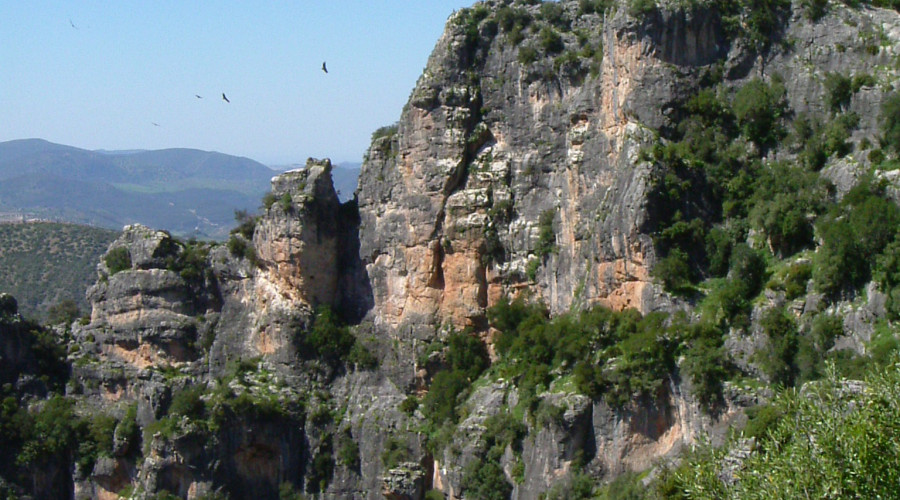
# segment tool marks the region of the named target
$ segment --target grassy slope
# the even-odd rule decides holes
[[[85,299],[85,290],[95,281],[96,275],[95,269],[101,255],[118,234],[114,231],[87,226],[58,223],[31,223],[27,224],[0,224],[0,291],[11,293],[18,300],[20,312],[29,317],[41,318],[45,315],[47,307],[65,299],[70,299],[76,302],[83,312],[87,312],[88,305]]]

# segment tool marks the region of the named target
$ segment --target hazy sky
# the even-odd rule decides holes
[[[334,161],[360,161],[374,129],[396,121],[450,14],[472,4],[474,0],[324,0],[251,2],[245,1],[0,1],[0,141],[35,137],[87,149],[152,149],[188,147],[249,157],[267,164],[302,163],[307,157],[330,158]],[[321,72],[322,61],[327,61],[329,74]],[[221,100],[223,91],[232,103]]]

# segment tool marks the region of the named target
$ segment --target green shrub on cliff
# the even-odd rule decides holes
[[[539,36],[539,44],[546,54],[559,54],[564,48],[564,43],[559,33],[551,27],[546,26],[541,29]]]
[[[252,242],[240,236],[232,235],[229,239],[226,245],[231,255],[236,258],[248,260],[252,266],[258,266],[259,264],[258,258]]]
[[[347,327],[343,325],[338,317],[329,306],[320,306],[317,311],[312,328],[305,334],[304,343],[313,350],[315,356],[319,356],[331,361],[338,361],[346,358],[354,345],[355,339]]]
[[[424,414],[432,423],[439,425],[447,421],[455,423],[458,417],[457,409],[460,402],[460,397],[466,393],[474,380],[489,366],[489,358],[485,347],[481,340],[467,332],[454,332],[448,337],[445,357],[448,368],[437,373],[434,377],[429,391],[421,402],[421,407]]]
[[[878,257],[891,242],[895,240],[897,227],[900,222],[900,208],[891,200],[885,197],[884,186],[870,179],[862,179],[859,184],[846,194],[840,203],[832,207],[826,215],[818,222],[817,227],[822,243],[813,259],[813,280],[819,290],[832,297],[857,289],[871,278],[872,268]]]
[[[131,269],[132,264],[130,250],[126,247],[119,246],[112,249],[105,255],[104,259],[111,276],[122,271]]]
[[[736,120],[746,137],[761,147],[769,147],[775,144],[783,137],[784,131],[781,122],[782,117],[786,114],[786,91],[783,83],[780,78],[774,78],[768,83],[758,79],[753,79],[743,86],[734,96],[733,108]]]
[[[882,136],[882,144],[886,149],[890,149],[896,154],[900,154],[900,92],[892,92],[883,102],[879,118],[880,129]]]
[[[532,19],[527,10],[509,6],[503,6],[497,11],[496,18],[501,32],[505,33],[510,44],[514,46],[518,45],[524,38],[524,30],[531,24]]]

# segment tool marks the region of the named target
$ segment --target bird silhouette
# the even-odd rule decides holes
[[[321,68],[323,72],[327,74],[328,72],[325,61],[322,64],[322,68]]]
[[[161,126],[159,124],[155,122],[151,122],[152,124],[153,125],[157,127]]]
[[[230,100],[226,97],[225,93],[222,93],[222,98],[225,102],[230,103]]]
[[[76,25],[75,25],[71,19],[69,19],[69,20],[71,27],[77,30],[78,29]]]
[[[195,97],[199,99],[202,99],[203,97],[197,94],[195,94]]]

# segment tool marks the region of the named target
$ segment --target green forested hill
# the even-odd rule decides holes
[[[22,224],[0,224],[0,292],[8,292],[18,300],[20,310],[26,317],[43,318],[49,306],[67,299],[74,301],[84,314],[88,310],[84,291],[94,282],[96,275],[95,269],[100,256],[118,233],[110,230],[80,225],[42,222]]]
[[[261,195],[267,191],[274,171],[254,160],[212,152],[189,149],[107,152],[86,150],[35,139],[0,142],[0,216],[22,214],[31,217],[104,227],[117,230],[126,225],[136,223],[202,239],[222,239],[227,237],[235,210],[256,210]]]

